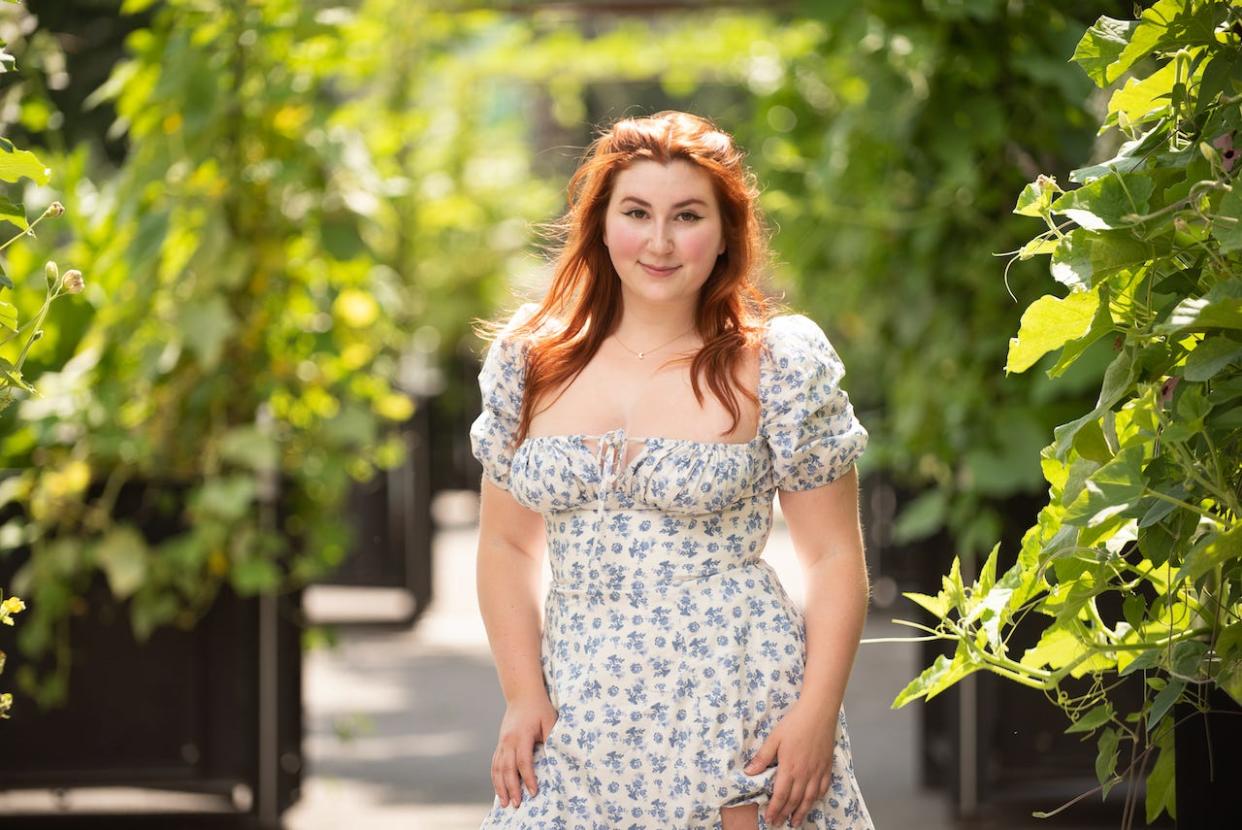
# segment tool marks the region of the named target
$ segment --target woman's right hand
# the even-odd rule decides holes
[[[543,743],[557,720],[558,716],[548,697],[544,695],[535,698],[514,700],[509,703],[501,723],[498,745],[492,759],[491,774],[494,789],[504,807],[520,804],[522,792],[521,784],[523,780],[532,796],[538,791],[533,766],[533,752],[535,743]]]

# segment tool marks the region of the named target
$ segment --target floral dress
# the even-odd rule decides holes
[[[559,719],[533,753],[537,795],[523,789],[520,805],[502,807],[497,796],[481,828],[560,830],[720,830],[720,808],[757,802],[759,830],[769,830],[762,812],[772,793],[777,765],[750,776],[742,770],[800,693],[805,661],[805,621],[762,554],[772,526],[774,491],[817,488],[846,473],[867,444],[867,435],[839,382],[845,367],[819,325],[803,315],[781,315],[768,321],[760,356],[760,423],[757,438],[741,444],[625,435],[623,427],[604,433],[530,437],[512,450],[522,401],[528,343],[503,332],[492,342],[479,375],[484,410],[470,428],[471,447],[487,479],[545,519],[552,578],[544,606],[541,661],[545,685]],[[874,827],[857,786],[843,708],[838,719],[830,789],[807,815],[802,828],[868,830]],[[627,441],[643,445],[627,463]],[[536,307],[528,302],[515,313],[514,321]]]

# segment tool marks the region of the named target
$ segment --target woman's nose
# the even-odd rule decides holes
[[[673,240],[671,231],[664,225],[657,223],[649,241],[651,248],[658,251],[666,251],[671,249]]]

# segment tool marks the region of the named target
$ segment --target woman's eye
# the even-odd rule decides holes
[[[690,221],[699,221],[702,217],[690,211],[685,211],[679,214],[678,213],[678,218],[685,217],[690,217]],[[636,208],[625,212],[624,215],[633,216],[640,213],[645,214],[643,209]]]

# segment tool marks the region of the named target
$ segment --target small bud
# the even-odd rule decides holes
[[[1160,396],[1161,409],[1171,401],[1175,389],[1180,381],[1181,377],[1175,375],[1168,378],[1162,385]]]
[[[49,286],[54,285],[58,278],[59,274],[58,267],[54,261],[48,261],[45,265],[45,273]]]
[[[53,217],[58,217],[64,214],[65,210],[63,204],[58,201],[54,201],[47,207],[47,214]]]
[[[67,293],[74,294],[80,293],[84,287],[84,279],[80,271],[75,268],[65,273],[64,284],[64,288]]]
[[[1237,152],[1233,144],[1234,133],[1230,132],[1222,134],[1212,141],[1212,145],[1219,154],[1219,160],[1223,170],[1226,172],[1230,172],[1237,160]]]

